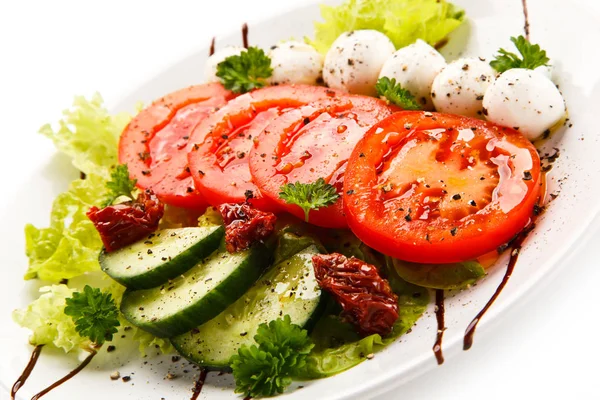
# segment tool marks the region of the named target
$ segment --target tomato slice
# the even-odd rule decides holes
[[[404,260],[421,263],[446,263],[466,261],[485,254],[510,240],[528,224],[540,195],[541,182],[540,159],[534,146],[517,131],[479,120],[453,115],[408,111],[395,114],[374,126],[357,145],[348,163],[344,187],[344,204],[348,223],[353,232],[366,244],[383,253]]]
[[[265,197],[253,182],[248,165],[249,154],[255,140],[266,125],[286,109],[298,107],[317,100],[341,96],[343,93],[321,87],[302,85],[284,85],[270,87],[254,91],[238,97],[202,123],[194,130],[190,142],[188,158],[192,176],[198,189],[211,205],[216,206],[226,203],[240,203],[249,200],[254,207],[266,211],[277,211],[276,203]]]
[[[185,149],[192,130],[218,107],[222,106],[234,95],[219,84],[215,83],[188,87],[172,93],[157,100],[134,117],[122,133],[119,145],[119,162],[128,165],[131,176],[138,180],[138,186],[143,189],[152,189],[160,200],[171,205],[188,208],[204,208],[207,204],[199,192],[195,190],[194,183],[187,167],[187,154]]]
[[[305,214],[299,206],[285,203],[279,196],[281,186],[294,182],[311,183],[322,178],[341,194],[347,161],[354,147],[371,126],[399,110],[371,97],[347,95],[338,99],[331,99],[310,104],[284,113],[269,124],[258,139],[250,155],[250,169],[255,182],[263,193],[289,212],[303,219]],[[334,205],[310,212],[309,222],[323,227],[342,228],[347,227],[341,197]]]

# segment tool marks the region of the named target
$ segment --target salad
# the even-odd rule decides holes
[[[511,37],[490,61],[475,55],[448,62],[439,52],[467,17],[465,11],[444,0],[348,0],[338,7],[321,6],[323,21],[315,23],[314,39],[280,41],[266,50],[248,44],[248,26],[243,29],[243,47],[216,48],[214,38],[204,71],[198,71],[198,84],[169,93],[131,114],[109,114],[98,95],[88,99],[77,97],[56,130],[49,124],[40,129],[82,174],[53,203],[49,227],[26,226],[27,279],[44,281],[39,296],[27,308],[13,311],[14,321],[32,331],[29,341],[34,348],[30,361],[12,388],[12,399],[26,382],[45,346],[86,354],[78,368],[34,396],[36,400],[71,379],[89,364],[125,330],[144,356],[151,347],[188,360],[201,369],[191,397],[197,399],[209,371],[232,372],[236,392],[247,398],[271,397],[285,392],[293,381],[327,378],[364,362],[409,331],[434,300],[438,327],[432,350],[439,364],[443,364],[444,298],[446,291],[471,290],[506,250],[511,256],[505,277],[490,301],[465,330],[464,349],[470,349],[478,322],[500,294],[515,267],[521,246],[545,206],[545,174],[559,155],[540,158],[536,146],[566,121],[567,106],[552,78],[552,67],[546,52],[526,35]]]

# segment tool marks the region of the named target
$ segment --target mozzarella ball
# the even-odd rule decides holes
[[[322,80],[323,56],[313,47],[305,43],[294,41],[288,41],[272,47],[268,53],[273,71],[272,77],[268,80],[272,85],[285,84],[305,84],[316,85]]]
[[[436,77],[433,82],[431,94],[432,100],[436,110],[440,112],[456,114],[472,117],[483,117],[483,99],[487,88],[495,79],[496,74],[492,67],[488,63],[477,58],[467,58],[455,61],[445,67]]]
[[[216,76],[218,64],[222,62],[227,58],[231,56],[239,55],[245,50],[243,47],[229,46],[218,50],[212,55],[208,59],[205,66],[205,79],[206,83],[217,82],[221,80]]]
[[[443,56],[427,43],[421,40],[417,40],[414,44],[405,47],[395,52],[385,63],[380,73],[380,77],[395,78],[397,83],[412,93],[425,110],[433,110],[433,104],[431,98],[431,91],[433,82],[435,78],[442,70],[446,66],[446,62]]]
[[[323,73],[323,78],[326,84],[332,88],[352,93],[372,96],[376,95],[375,85],[384,62],[393,54],[395,47],[388,37],[376,30],[357,30],[342,34],[333,43],[325,58]]]
[[[531,141],[535,140],[561,120],[565,114],[566,108],[563,97],[553,82],[540,72],[526,69],[512,69],[505,72],[490,85],[485,94],[483,101],[484,113],[489,121],[518,130]]]

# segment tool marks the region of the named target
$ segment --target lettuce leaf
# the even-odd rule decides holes
[[[422,39],[432,45],[436,44],[446,38],[448,34],[461,25],[465,18],[465,14],[463,10],[444,0],[348,0],[340,6],[333,6],[321,5],[321,12],[323,22],[315,22],[315,39],[307,41],[323,54],[327,52],[337,37],[347,31],[363,29],[374,29],[387,35],[398,49],[413,43],[418,39]]]
[[[25,226],[26,252],[29,259],[29,267],[24,279],[39,279],[55,283],[65,279],[69,279],[87,272],[100,269],[97,258],[102,245],[100,238],[91,221],[87,218],[86,213],[91,206],[100,204],[106,195],[105,180],[97,175],[88,175],[86,179],[73,181],[66,192],[59,195],[54,201],[52,208],[49,227],[40,229],[30,224]]]
[[[58,122],[59,128],[55,131],[49,123],[40,128],[40,133],[51,139],[59,150],[72,158],[72,162],[75,167],[86,174],[95,174],[105,178],[109,178],[111,166],[118,164],[118,141],[121,133],[132,117],[126,113],[111,115],[103,105],[103,100],[97,92],[89,101],[81,96],[75,97],[72,109],[63,111],[64,118]]]
[[[392,333],[384,338],[377,334],[361,338],[351,324],[344,321],[339,315],[339,309],[336,304],[330,306],[325,316],[318,321],[311,334],[315,347],[307,359],[307,367],[298,378],[305,379],[313,379],[322,378],[334,375],[356,366],[365,360],[367,356],[383,349],[409,330],[422,315],[425,311],[429,302],[429,293],[427,289],[411,284],[401,279],[393,270],[388,268],[385,272],[392,288],[398,296],[399,312],[399,317],[393,327]]]
[[[111,115],[104,106],[100,94],[95,94],[89,101],[80,96],[75,98],[72,109],[64,111],[64,118],[58,122],[58,130],[53,130],[49,123],[42,127],[39,132],[52,139],[57,148],[72,158],[73,165],[87,175],[86,179],[73,181],[66,192],[59,195],[54,201],[52,208],[49,227],[40,229],[32,225],[25,226],[26,252],[29,259],[29,267],[24,279],[39,279],[55,283],[92,271],[99,270],[97,257],[102,245],[99,236],[94,227],[85,214],[91,206],[101,204],[106,194],[106,182],[110,177],[110,168],[118,163],[117,152],[119,136],[126,125],[131,119],[130,115],[124,113]]]
[[[50,227],[38,228],[30,224],[25,227],[26,253],[29,259],[29,268],[24,279],[39,279],[52,282],[59,282],[63,279],[70,279],[90,272],[99,271],[98,255],[103,244],[91,221],[87,218],[86,213],[92,205],[98,206],[105,200],[107,192],[106,183],[110,176],[110,168],[117,163],[117,149],[120,133],[131,118],[128,114],[111,115],[103,106],[101,97],[97,94],[88,101],[81,97],[75,99],[73,109],[64,112],[65,118],[59,122],[59,129],[55,131],[47,124],[39,131],[53,140],[57,148],[71,157],[74,166],[86,174],[86,178],[73,181],[66,192],[59,194],[53,203],[50,218]],[[62,284],[40,288],[41,296],[24,309],[13,311],[13,319],[20,325],[33,331],[29,342],[33,344],[51,344],[67,352],[90,343],[76,332],[73,320],[64,313],[65,300],[76,290]],[[159,348],[165,354],[174,351],[169,340],[157,337],[132,326],[120,315],[121,331],[132,332],[128,336],[138,343],[140,353],[145,357],[147,350]],[[107,285],[100,281],[100,286],[112,294],[118,306],[125,288],[114,281]],[[95,287],[99,282],[89,282],[100,275],[88,274],[82,279]],[[180,210],[175,219],[183,220],[184,214]]]
[[[129,326],[133,334],[132,339],[138,342],[138,347],[141,357],[147,357],[149,350],[154,350],[158,349],[163,354],[175,353],[175,350],[168,338],[160,338],[127,323],[124,318],[120,317],[121,324],[126,324],[125,327]]]
[[[77,349],[86,347],[91,343],[88,339],[82,337],[77,333],[73,319],[64,313],[66,301],[78,289],[70,288],[64,284],[41,287],[40,291],[41,295],[24,309],[14,310],[12,316],[14,321],[21,326],[30,329],[32,333],[29,340],[32,345],[52,345],[67,352]],[[132,334],[127,336],[138,343],[138,348],[142,357],[146,356],[148,351],[158,349],[163,353],[172,353],[174,349],[168,339],[156,337],[131,325],[123,316],[119,314],[120,327],[118,337],[126,331]],[[125,287],[113,281],[104,290],[112,294],[118,306],[119,306]]]
[[[468,288],[486,275],[486,271],[480,263],[476,261],[470,261],[448,264],[422,264],[412,263],[392,258],[386,256],[386,261],[395,268],[397,274],[407,281],[416,285],[433,289],[456,290],[460,290]]]
[[[50,344],[67,352],[77,348],[83,347],[87,344],[89,344],[89,340],[81,337],[75,330],[75,325],[72,318],[64,314],[65,299],[72,296],[74,290],[63,284],[57,285],[47,286],[40,288],[40,297],[27,306],[25,310],[14,310],[12,316],[14,321],[20,325],[33,331],[29,340],[32,345],[46,345]]]

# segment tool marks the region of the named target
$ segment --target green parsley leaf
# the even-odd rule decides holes
[[[75,330],[83,337],[87,337],[94,343],[99,346],[106,341],[112,340],[113,334],[117,332],[117,328],[120,324],[118,320],[118,310],[114,300],[110,293],[103,293],[100,289],[91,287],[87,284],[82,291],[73,293],[72,297],[66,299],[66,307],[63,309],[65,314],[71,316],[75,323]]]
[[[308,332],[302,329],[297,325],[291,323],[291,319],[289,315],[285,315],[283,319],[272,320],[268,325],[263,323],[258,328],[254,339],[259,344],[261,349],[272,354],[283,354],[287,357],[291,357],[290,351],[296,354],[308,354],[313,346],[308,337]]]
[[[510,69],[517,68],[534,69],[540,66],[548,65],[550,60],[547,56],[546,51],[541,49],[538,44],[531,44],[523,35],[516,38],[512,36],[510,40],[514,43],[522,58],[517,55],[502,48],[498,51],[499,54],[490,64],[494,69],[500,73],[502,73]]]
[[[222,62],[218,64],[216,74],[221,80],[226,89],[230,90],[236,93],[245,93],[258,88],[266,86],[266,79],[272,76],[273,70],[271,66],[271,59],[266,55],[262,49],[255,47],[250,47],[239,55],[230,56]]]
[[[417,102],[412,94],[406,89],[402,88],[400,84],[396,82],[395,78],[390,79],[387,77],[381,77],[376,84],[376,89],[379,96],[386,98],[388,102],[395,104],[405,110],[421,110],[421,106]]]
[[[264,323],[259,326],[254,339],[258,345],[243,345],[238,350],[238,354],[232,357],[231,364],[236,384],[236,393],[242,393],[247,396],[255,397],[268,396],[283,393],[286,387],[290,385],[293,377],[298,375],[306,365],[306,360],[314,345],[308,335],[307,331],[292,323],[289,315],[285,315],[283,319],[271,321],[268,325]]]
[[[126,196],[132,199],[135,199],[133,193],[138,179],[130,179],[128,168],[126,164],[122,164],[115,167],[111,174],[111,180],[106,183],[106,186],[109,191],[107,198],[103,205],[105,207],[111,205],[119,196]]]
[[[289,183],[281,187],[279,197],[284,200],[289,204],[295,204],[302,208],[305,214],[305,219],[308,223],[310,210],[314,210],[334,204],[338,200],[339,196],[335,189],[332,185],[325,183],[324,178],[319,178],[316,182],[308,184],[298,182],[294,183]]]

